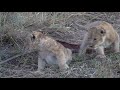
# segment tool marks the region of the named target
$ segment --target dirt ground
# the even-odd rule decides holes
[[[26,33],[28,33],[34,30],[38,31],[41,30],[54,38],[55,39],[64,42],[75,45],[80,45],[85,33],[86,33],[86,30],[84,30],[84,27],[88,24],[95,21],[102,21],[100,20],[106,21],[112,24],[119,34],[120,34],[120,13],[118,12],[57,12],[37,13],[39,12],[34,13],[30,12],[23,13],[19,13],[15,12],[17,13],[0,13],[1,26],[0,31],[1,32],[0,37],[1,35],[0,44],[0,63],[10,58],[20,54],[23,53],[24,49],[24,40],[26,36]],[[120,53],[115,54],[111,52],[106,50],[106,54],[107,58],[105,59],[96,59],[94,58],[96,54],[95,53],[91,54],[87,54],[84,56],[79,57],[76,52],[73,55],[73,59],[69,66],[71,67],[68,70],[64,71],[59,71],[59,69],[55,66],[51,66],[47,65],[44,71],[40,73],[34,73],[37,69],[37,52],[34,52],[19,56],[19,57],[14,58],[9,61],[2,64],[0,64],[0,78],[119,78],[120,76]],[[7,28],[4,27],[6,26]]]

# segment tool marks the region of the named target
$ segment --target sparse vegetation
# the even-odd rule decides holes
[[[15,56],[15,55],[20,55],[19,57],[14,58],[9,61],[2,64],[0,64],[0,77],[3,78],[55,78],[112,78],[116,78],[120,77],[120,53],[114,54],[111,52],[107,53],[107,59],[101,60],[96,60],[93,55],[88,55],[80,57],[75,54],[73,56],[73,60],[70,64],[70,69],[67,70],[63,72],[58,72],[60,71],[52,66],[47,66],[45,69],[44,73],[38,74],[33,73],[37,68],[37,52],[28,53],[24,55],[21,55],[20,54],[26,51],[26,35],[32,31],[36,30],[37,31],[41,30],[46,33],[47,33],[47,35],[51,36],[57,40],[63,41],[72,44],[80,44],[86,31],[84,30],[84,26],[94,21],[101,20],[107,21],[108,22],[112,24],[113,26],[118,32],[120,35],[120,12],[0,12],[0,63],[3,62],[8,59]]]

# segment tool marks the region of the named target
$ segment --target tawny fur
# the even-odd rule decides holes
[[[85,54],[87,48],[90,48],[95,49],[98,54],[97,57],[105,57],[104,50],[104,48],[108,48],[110,45],[111,47],[115,53],[119,52],[119,36],[117,32],[113,27],[112,25],[107,22],[103,21],[97,21],[95,22],[94,22],[86,26],[88,31],[84,37],[84,38],[80,47],[79,53],[80,57],[82,54]]]
[[[29,43],[30,47],[29,45],[30,48],[28,49],[33,50],[37,50],[39,51],[38,60],[38,71],[40,71],[44,69],[46,63],[51,64],[51,65],[54,64],[58,65],[60,69],[60,70],[64,70],[68,68],[69,68],[68,64],[72,59],[72,53],[70,49],[66,48],[61,44],[55,40],[51,37],[45,35],[40,32],[34,31],[33,30],[32,35],[31,33],[28,37],[29,39]]]

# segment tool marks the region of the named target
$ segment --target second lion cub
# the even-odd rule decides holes
[[[29,45],[30,48],[28,49],[33,50],[37,50],[39,51],[38,60],[38,71],[42,70],[43,69],[44,69],[46,63],[53,65],[51,64],[57,64],[61,70],[63,70],[69,68],[69,65],[68,67],[67,63],[72,60],[72,51],[70,49],[66,48],[58,42],[52,38],[43,34],[43,33],[35,31],[34,31],[28,36],[29,40],[29,43],[30,47]]]
[[[117,53],[118,51],[119,53],[119,36],[115,29],[114,29],[112,25],[104,21],[96,21],[92,23],[87,27],[88,31],[86,34],[80,47],[79,54],[80,55],[84,54],[87,48],[95,49],[96,50],[98,54],[97,57],[104,58],[105,56],[104,52],[104,48],[106,48],[110,46],[112,46],[113,51]]]

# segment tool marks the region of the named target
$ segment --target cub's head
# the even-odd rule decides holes
[[[30,34],[30,38],[32,42],[34,42],[38,41],[44,37],[44,34],[42,32],[34,31]]]
[[[44,38],[44,34],[42,32],[34,31],[33,32],[29,34],[27,38],[28,38],[29,45],[29,49],[32,50],[39,50],[39,45],[43,38]]]
[[[106,30],[101,28],[93,27],[89,29],[88,32],[88,41],[87,41],[88,43],[88,47],[94,49],[98,48],[100,46],[104,43],[106,36]]]

